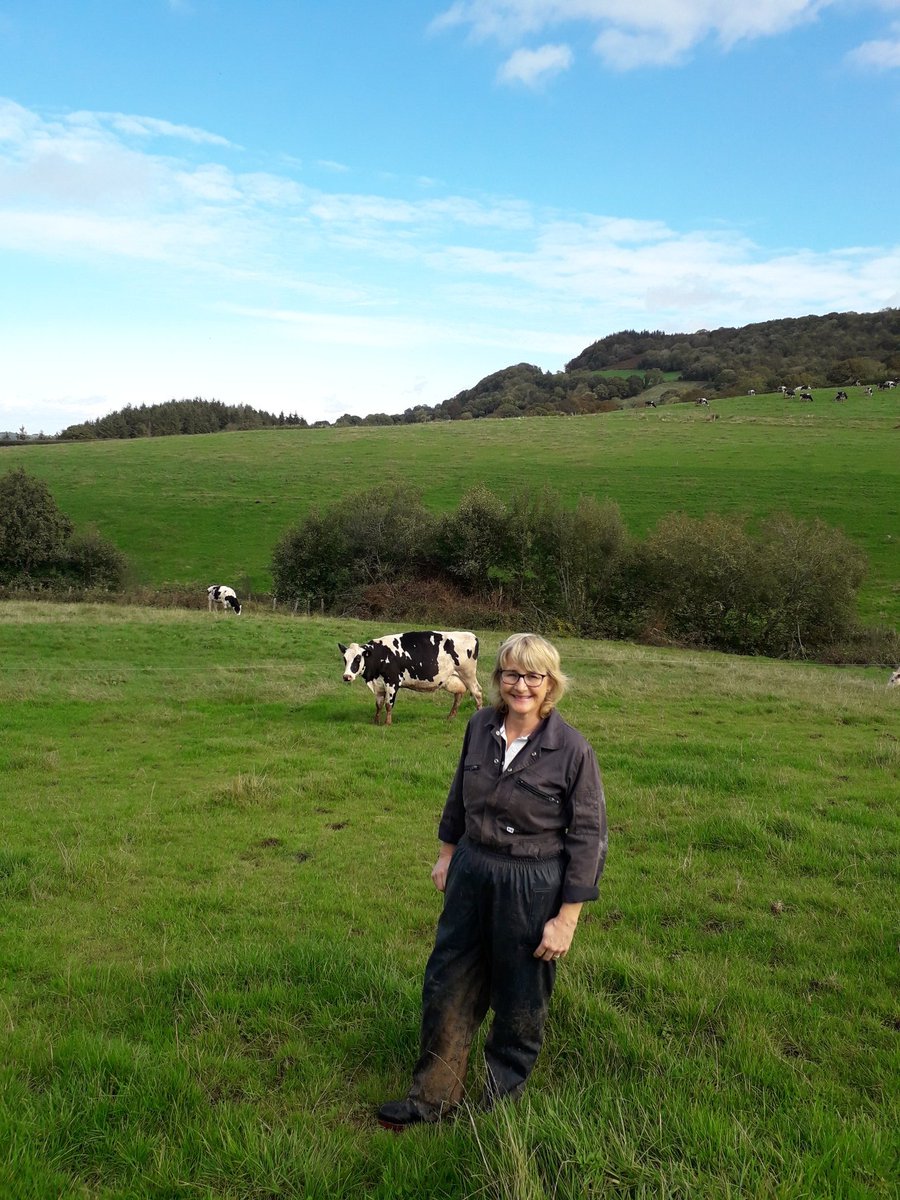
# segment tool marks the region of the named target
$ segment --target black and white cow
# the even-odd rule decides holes
[[[386,713],[386,725],[392,725],[392,710],[399,688],[422,691],[446,690],[455,697],[448,719],[457,713],[462,696],[468,691],[472,694],[477,708],[482,708],[482,693],[477,679],[478,639],[472,632],[415,631],[387,635],[372,639],[364,644],[338,645],[344,659],[343,681],[349,684],[361,675],[376,698],[375,724],[379,724],[382,708]]]
[[[242,610],[241,604],[238,600],[235,592],[231,587],[223,585],[210,585],[208,589],[208,610],[212,611],[215,603],[221,604],[222,609],[231,608],[236,615],[240,615]]]
[[[900,668],[892,672],[886,687],[890,688],[895,687],[900,687]]]

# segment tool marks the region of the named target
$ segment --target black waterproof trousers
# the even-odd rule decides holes
[[[548,1008],[556,973],[556,963],[533,958],[546,922],[559,912],[563,872],[563,856],[540,860],[517,858],[488,851],[462,838],[450,863],[436,942],[425,971],[420,1055],[408,1096],[429,1120],[458,1104],[463,1095],[471,1043],[490,1006],[495,1016],[485,1044],[486,1101],[517,1096],[523,1089],[541,1047]]]

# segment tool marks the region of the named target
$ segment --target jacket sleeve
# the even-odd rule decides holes
[[[589,744],[585,743],[570,790],[570,823],[565,836],[565,854],[567,861],[561,902],[578,902],[594,900],[599,896],[598,882],[604,866],[607,849],[607,826],[604,791],[596,756]]]
[[[471,719],[466,729],[459,761],[448,793],[438,831],[439,840],[453,845],[457,844],[465,831],[465,813],[463,795],[464,766],[470,738]]]

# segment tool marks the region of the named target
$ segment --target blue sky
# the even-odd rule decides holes
[[[50,431],[124,406],[195,395],[323,419],[437,403],[503,366],[525,360],[555,371],[592,341],[624,327],[684,331],[838,310],[871,311],[900,304],[900,0],[196,0],[0,0],[0,428]]]

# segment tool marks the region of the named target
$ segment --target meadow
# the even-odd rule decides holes
[[[197,1200],[496,1198],[519,1200],[669,1197],[889,1197],[895,1193],[898,1142],[896,940],[900,691],[885,689],[886,673],[597,642],[559,642],[573,685],[562,711],[596,746],[607,790],[611,849],[599,901],[588,908],[558,982],[544,1052],[523,1103],[488,1114],[466,1110],[451,1124],[390,1135],[373,1121],[377,1103],[403,1094],[416,1050],[420,982],[441,900],[430,883],[436,825],[472,702],[449,724],[447,696],[400,696],[392,729],[374,727],[369,692],[341,684],[337,643],[377,632],[363,623],[287,617],[249,603],[241,617],[175,609],[1,602],[0,631],[0,1195],[18,1200]],[[337,430],[327,438],[333,464],[369,438]],[[79,447],[83,464],[121,458],[121,446]],[[483,682],[501,634],[483,634]],[[167,442],[170,466],[188,449],[201,439]],[[399,433],[424,439],[463,436],[450,428]],[[50,447],[41,454],[74,464],[74,447]],[[148,442],[126,448],[151,462],[160,449]],[[221,453],[255,438],[216,438]]]
[[[81,526],[92,523],[130,557],[140,583],[155,589],[174,584],[200,588],[221,581],[258,594],[271,589],[270,552],[285,529],[310,510],[375,484],[402,480],[420,489],[425,503],[435,511],[451,510],[470,487],[482,482],[506,500],[521,487],[552,485],[573,505],[581,494],[616,500],[632,533],[643,536],[666,512],[766,514],[785,510],[841,528],[867,552],[872,567],[860,595],[860,616],[867,625],[900,625],[900,403],[895,392],[865,397],[861,389],[851,389],[848,404],[833,403],[834,389],[820,389],[812,406],[770,395],[713,401],[710,411],[683,404],[567,418],[556,417],[401,426],[259,431],[185,437],[10,447],[0,450],[0,471],[19,465],[47,481],[58,504]]]

